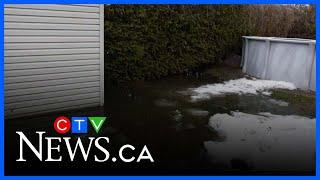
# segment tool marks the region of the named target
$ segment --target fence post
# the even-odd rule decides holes
[[[315,60],[316,62],[315,57],[315,53],[316,47],[315,49],[315,44],[311,43],[309,43],[309,52],[307,58],[311,57],[312,58],[311,61],[312,61],[311,65],[309,69],[308,85],[308,90],[311,90],[311,83],[312,83],[311,81],[313,73],[313,67],[316,65]]]
[[[245,41],[243,37],[242,39],[242,55],[240,67],[242,68],[244,64],[245,50]]]
[[[262,79],[267,79],[267,77],[269,62],[270,53],[271,45],[270,40],[266,40],[266,52],[264,64],[264,70],[262,74]]]
[[[245,37],[244,43],[245,41],[245,52],[243,56],[244,56],[243,69],[242,70],[245,74],[246,72],[248,60],[248,50],[249,52],[248,44],[248,40],[245,36],[244,39]]]

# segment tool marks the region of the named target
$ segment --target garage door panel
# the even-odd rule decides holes
[[[5,29],[39,29],[58,30],[84,30],[82,31],[89,30],[99,30],[99,25],[89,25],[71,24],[57,24],[51,23],[53,24],[43,23],[24,23],[10,22],[6,22],[4,26]]]
[[[18,109],[33,106],[35,105],[38,106],[50,104],[54,104],[62,102],[70,101],[74,101],[83,99],[94,98],[99,98],[99,92],[95,92],[91,93],[88,93],[76,95],[67,96],[50,98],[46,98],[34,100],[29,100],[25,102],[21,102],[7,103],[7,108],[14,109]]]
[[[78,60],[95,59],[99,58],[99,54],[95,53],[93,54],[78,54],[60,55],[52,55],[34,56],[25,56],[9,57],[5,57],[5,64],[24,63],[44,62],[59,61],[69,61]]]
[[[24,30],[10,29],[5,29],[4,33],[6,37],[7,36],[55,36],[55,37],[59,36],[63,37],[84,36],[89,37],[94,36],[98,37],[99,35],[99,31],[95,30],[89,30],[85,31],[79,30],[28,30],[22,29]]]
[[[53,76],[56,74],[60,73],[69,72],[84,72],[88,70],[95,70],[99,71],[100,68],[99,65],[90,65],[88,66],[83,66],[69,67],[51,68],[42,68],[36,69],[20,70],[16,70],[6,71],[5,73],[5,77],[15,77],[32,75],[43,74],[50,74]]]
[[[103,16],[103,6],[82,4],[66,5],[43,4],[39,5],[10,4],[5,6],[4,43],[5,95],[5,117],[9,118],[68,109],[72,109],[89,106],[98,106],[103,104],[103,50],[104,33]]]
[[[100,23],[99,20],[100,19],[94,19],[80,18],[76,18],[58,17],[48,17],[30,16],[17,15],[14,15],[10,16],[5,16],[4,22],[12,22],[31,23],[52,23],[57,24],[55,23],[66,24],[96,24],[96,25]]]
[[[100,64],[99,59],[90,59],[88,60],[82,60],[66,61],[58,62],[60,61],[46,62],[41,62],[25,63],[7,64],[3,65],[5,66],[5,70],[18,70],[31,69],[46,68],[65,67],[73,67],[79,65],[98,65]]]
[[[99,13],[99,6],[97,5],[96,7],[80,6],[65,5],[59,4],[39,4],[35,5],[23,4],[9,4],[5,5],[6,8],[10,8],[27,9],[37,9],[55,11],[60,11],[79,12],[84,12],[95,13]]]
[[[39,87],[35,88],[31,88],[27,91],[24,89],[19,89],[11,90],[7,92],[5,92],[5,95],[6,97],[17,96],[33,94],[48,92],[53,92],[65,90],[74,89],[79,89],[91,87],[95,87],[100,86],[100,82],[88,82],[86,83],[79,83],[60,85],[55,86]]]
[[[49,98],[61,97],[66,96],[71,96],[76,95],[85,94],[93,92],[98,92],[99,90],[99,86],[95,86],[97,87],[90,87],[78,89],[72,89],[59,91],[51,92],[48,93],[48,92],[33,94],[17,96],[5,97],[5,103],[11,103],[27,101],[34,100]]]
[[[7,91],[17,89],[26,89],[39,87],[50,86],[60,85],[67,84],[77,83],[88,82],[97,81],[99,80],[99,76],[93,76],[89,77],[81,77],[65,79],[57,79],[51,80],[37,81],[27,82],[15,83],[5,84],[5,90]]]
[[[32,50],[51,49],[66,49],[85,48],[99,48],[98,44],[93,42],[91,43],[89,42],[88,44],[87,42],[83,43],[76,42],[72,43],[63,43],[57,42],[55,43],[6,43],[4,46],[5,50]]]
[[[95,13],[79,12],[75,13],[71,11],[59,11],[49,10],[33,9],[15,8],[5,8],[4,13],[6,15],[16,15],[31,16],[50,17],[62,17],[81,18],[86,18],[99,19],[99,14]]]
[[[5,84],[15,83],[28,82],[43,81],[47,80],[62,79],[69,78],[84,77],[95,76],[99,76],[100,74],[100,72],[96,70],[92,70],[94,71],[78,72],[74,72],[60,73],[53,76],[50,74],[33,75],[29,76],[23,76],[9,77],[5,78]]]
[[[100,49],[98,48],[76,48],[72,49],[43,49],[21,50],[9,50],[5,51],[5,57],[25,56],[32,56],[49,55],[53,55],[72,54],[80,54],[95,53],[99,53]]]
[[[23,116],[31,115],[35,114],[39,114],[56,111],[67,110],[79,108],[90,107],[97,106],[98,103],[99,105],[99,98],[88,98],[90,99],[85,99],[73,101],[66,102],[60,103],[48,104],[45,106],[33,106],[24,108],[16,109],[7,109],[5,112],[5,114],[10,114],[10,118],[13,118]]]
[[[55,37],[41,36],[33,37],[15,36],[9,36],[5,37],[5,43],[35,43],[40,42],[44,43],[57,42],[67,42],[65,43],[74,42],[99,42],[99,37]]]

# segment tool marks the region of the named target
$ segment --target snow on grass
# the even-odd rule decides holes
[[[208,99],[212,96],[219,96],[225,94],[255,94],[262,93],[266,94],[270,89],[287,89],[292,90],[296,89],[295,85],[292,83],[281,81],[266,80],[239,78],[241,79],[231,80],[222,83],[210,84],[190,89],[192,93],[191,97],[193,101],[203,100],[204,99]]]
[[[288,106],[289,104],[290,103],[281,100],[271,99],[268,100],[268,101],[273,104],[275,104],[281,106]]]
[[[271,96],[272,92],[268,91],[264,91],[260,94],[262,94],[266,96]]]

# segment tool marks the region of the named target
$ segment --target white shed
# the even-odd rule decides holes
[[[86,5],[5,5],[4,27],[5,41],[4,47],[5,85],[5,116],[8,118],[71,109],[94,106],[102,106],[104,103],[104,10],[103,5]]]

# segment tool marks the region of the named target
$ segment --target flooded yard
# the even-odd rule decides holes
[[[51,124],[56,116],[64,115],[77,116],[103,115],[107,116],[107,121],[99,136],[106,136],[110,137],[112,149],[116,150],[120,146],[124,144],[132,144],[139,148],[146,144],[156,162],[140,163],[114,165],[109,163],[100,164],[92,163],[92,174],[116,174],[123,175],[132,174],[144,174],[165,175],[169,174],[184,175],[243,174],[315,174],[315,94],[311,92],[302,92],[297,90],[290,84],[273,84],[269,81],[262,82],[253,92],[252,87],[257,87],[254,83],[255,79],[242,74],[241,70],[227,67],[220,67],[200,72],[194,72],[153,81],[144,81],[115,85],[105,84],[105,106],[101,108],[89,108],[79,111],[61,112],[50,115],[6,121],[7,133],[10,137],[6,136],[6,152],[15,145],[9,142],[11,137],[17,138],[13,134],[16,129],[28,126],[32,129],[40,128],[47,128],[49,132],[53,132]],[[72,166],[64,165],[76,173],[85,174],[80,164]],[[237,81],[230,85],[220,84],[232,80],[242,79],[241,83],[246,88],[236,89],[239,85]],[[24,169],[26,173],[34,171],[37,167],[12,167]],[[48,171],[60,168],[53,164],[46,167]],[[17,158],[12,155],[8,158]],[[216,83],[220,83],[219,88]]]

